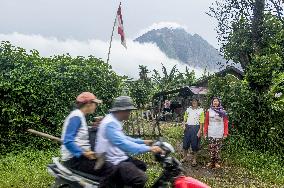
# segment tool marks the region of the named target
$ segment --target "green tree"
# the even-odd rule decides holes
[[[147,81],[149,81],[148,75],[150,72],[147,67],[148,66],[139,65],[139,74],[140,80]]]
[[[284,1],[266,0],[216,0],[212,5],[208,14],[213,17],[218,21],[217,31],[218,35],[218,40],[221,47],[221,51],[225,57],[229,60],[234,60],[235,63],[240,63],[243,69],[246,69],[247,65],[251,62],[253,53],[255,53],[267,45],[263,42],[267,40],[261,37],[268,37],[268,35],[263,33],[265,29],[264,22],[265,24],[265,15],[268,14],[272,15],[283,24],[283,11]]]
[[[133,99],[138,108],[144,108],[146,104],[150,101],[153,93],[153,85],[151,79],[148,75],[150,72],[147,67],[148,66],[139,65],[139,78],[138,80],[128,79],[125,82],[129,92],[129,94]]]
[[[158,89],[158,90],[162,91],[170,89],[174,85],[176,84],[175,80],[177,71],[176,66],[175,66],[171,69],[169,73],[164,65],[162,65],[162,75],[156,70],[154,70],[153,80],[155,83]]]
[[[195,73],[193,69],[191,72],[190,72],[187,66],[186,69],[185,73],[183,73],[183,80],[181,82],[184,84],[182,85],[188,86],[192,85],[195,81],[196,77],[195,79]]]
[[[156,70],[152,71],[155,73],[152,76],[152,81],[154,85],[155,89],[155,92],[167,91],[170,90],[186,86],[189,86],[193,84],[196,80],[195,76],[195,72],[193,71],[190,72],[188,68],[186,66],[186,71],[183,73],[178,70],[175,65],[169,72],[163,64],[162,66],[162,74],[161,74]]]
[[[129,84],[130,92],[130,96],[132,97],[138,108],[144,108],[146,104],[150,101],[151,101],[151,87],[150,89],[146,83],[141,80],[134,80],[136,81],[131,81]]]

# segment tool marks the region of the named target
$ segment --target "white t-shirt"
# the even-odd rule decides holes
[[[205,121],[203,120],[201,120],[202,115],[203,117],[204,120],[204,114],[203,108],[198,108],[194,109],[191,107],[189,107],[186,111],[187,115],[187,119],[186,121],[187,125],[199,125],[200,123],[200,121]]]
[[[209,118],[208,133],[208,137],[217,138],[223,138],[224,132],[224,122],[223,118],[218,115],[219,114],[214,111],[215,110],[209,109]]]

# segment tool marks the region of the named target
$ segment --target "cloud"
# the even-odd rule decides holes
[[[111,64],[114,71],[121,75],[126,75],[134,78],[138,78],[139,73],[138,69],[139,65],[143,65],[147,66],[149,70],[155,69],[161,72],[161,62],[169,71],[175,64],[180,72],[184,72],[187,66],[176,60],[168,58],[155,44],[142,44],[128,40],[127,43],[128,48],[127,50],[122,46],[118,40],[114,40],[112,44],[112,48],[109,63]],[[98,58],[107,59],[107,55],[109,44],[109,42],[98,40],[94,40],[82,41],[71,39],[63,40],[59,40],[54,37],[44,37],[40,35],[28,35],[17,33],[13,33],[9,34],[0,34],[0,41],[10,41],[13,45],[17,46],[22,47],[28,50],[35,49],[39,51],[41,55],[47,57],[55,55],[64,54],[68,53],[72,56],[86,56],[93,55]],[[199,69],[195,69],[188,67],[190,70],[194,70],[197,77],[201,77],[203,70]]]

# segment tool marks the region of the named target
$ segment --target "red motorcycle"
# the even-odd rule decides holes
[[[155,154],[155,160],[162,165],[163,171],[161,175],[155,182],[151,187],[154,188],[166,188],[170,187],[175,188],[209,188],[209,186],[195,179],[190,177],[186,177],[182,175],[184,171],[182,165],[176,158],[169,156],[172,153],[174,153],[174,149],[170,143],[159,141],[153,144],[162,148],[165,152],[162,154]],[[61,164],[58,158],[53,158],[54,163],[48,165],[48,172],[55,177],[55,184],[51,187],[58,188],[99,188],[99,183],[100,178],[93,175],[70,169],[68,169]],[[115,184],[111,187],[116,188]]]
[[[179,188],[210,188],[209,186],[191,177],[187,177],[182,175],[185,170],[182,166],[181,162],[176,159],[176,158],[169,156],[169,154],[174,153],[174,149],[170,143],[158,141],[154,145],[161,147],[165,152],[164,154],[155,154],[155,160],[159,162],[162,166],[163,168],[163,172],[159,178],[156,181],[152,187],[155,188],[162,188],[166,187]]]

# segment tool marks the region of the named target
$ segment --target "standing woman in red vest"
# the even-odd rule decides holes
[[[204,137],[209,139],[209,148],[210,158],[211,160],[208,166],[212,168],[220,168],[220,163],[219,165],[220,157],[220,152],[223,139],[227,137],[228,135],[228,118],[227,114],[223,108],[221,104],[221,100],[217,97],[213,97],[211,101],[211,104],[209,109],[206,113],[204,127]]]

